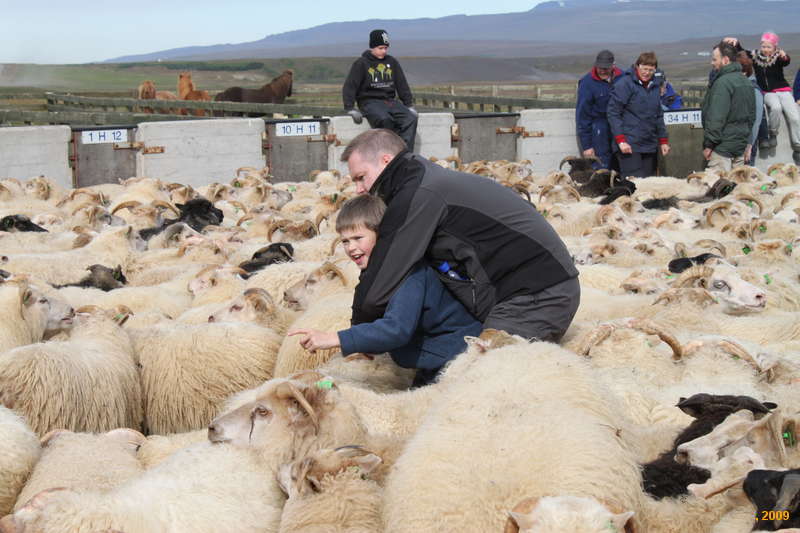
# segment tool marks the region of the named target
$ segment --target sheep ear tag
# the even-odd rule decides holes
[[[315,383],[316,387],[320,389],[332,389],[333,385],[333,381],[329,379],[324,379],[326,380],[320,380]]]

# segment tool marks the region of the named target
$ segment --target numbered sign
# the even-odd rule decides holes
[[[99,130],[85,131],[81,132],[81,143],[86,144],[114,143],[127,142],[128,140],[128,133],[126,129],[112,129],[110,130]]]
[[[700,125],[702,122],[702,114],[701,110],[679,110],[673,111],[664,112],[664,121],[666,125],[691,124]]]
[[[287,122],[285,123],[276,123],[275,126],[276,136],[297,136],[320,135],[321,133],[320,122]]]

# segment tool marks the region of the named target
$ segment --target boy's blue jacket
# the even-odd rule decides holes
[[[372,322],[359,324],[338,332],[343,355],[359,352],[374,353],[390,352],[393,360],[401,367],[412,368],[437,369],[467,348],[463,336],[479,336],[483,327],[443,285],[434,269],[422,263],[415,266],[390,299],[383,317]]]
[[[622,71],[615,67],[610,81],[603,80],[597,75],[596,66],[579,81],[576,108],[576,120],[577,130],[582,151],[593,147],[596,156],[603,162],[597,167],[610,168],[612,152],[612,139],[606,113],[609,97],[614,80],[622,75]]]

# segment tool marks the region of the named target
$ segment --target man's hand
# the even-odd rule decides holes
[[[746,147],[744,154],[744,163],[749,164],[751,159],[752,151],[752,145],[748,144]]]
[[[727,43],[735,47],[738,45],[738,39],[734,37],[724,37],[722,41]]]
[[[361,124],[363,120],[363,115],[360,111],[356,109],[353,109],[348,111],[347,110],[347,114],[352,117],[353,120],[355,124]]]
[[[660,145],[661,155],[665,157],[666,156],[670,153],[671,148],[669,144],[662,144]]]
[[[632,154],[632,148],[628,143],[624,142],[618,144],[621,152],[624,154]]]
[[[305,335],[300,341],[301,346],[305,349],[313,353],[319,349],[327,349],[336,348],[340,346],[339,338],[337,333],[333,333],[307,329],[292,329],[287,334],[288,336],[301,335]]]
[[[703,155],[705,160],[710,160],[712,152],[712,149],[710,148],[705,148],[703,151]]]
[[[587,158],[596,156],[595,152],[596,151],[592,148],[585,150],[582,152],[583,156]]]
[[[407,108],[409,111],[415,118],[418,117],[418,111],[412,106]]]

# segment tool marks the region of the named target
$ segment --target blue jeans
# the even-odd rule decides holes
[[[415,142],[417,123],[417,117],[410,112],[407,107],[397,100],[381,100],[371,99],[359,103],[359,107],[367,119],[372,128],[383,128],[391,130],[398,134],[406,144],[408,150],[413,152]]]

